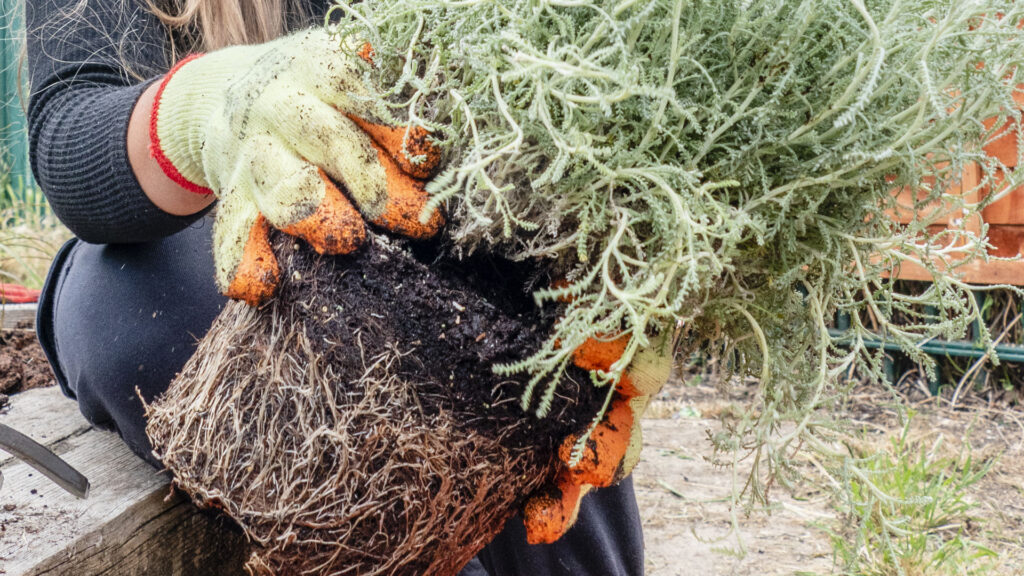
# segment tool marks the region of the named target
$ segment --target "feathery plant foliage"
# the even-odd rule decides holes
[[[974,511],[979,507],[967,498],[968,491],[983,479],[993,465],[994,461],[974,457],[969,441],[959,445],[956,454],[948,455],[941,435],[930,445],[909,438],[910,420],[888,448],[865,453],[861,450],[851,449],[855,457],[848,468],[838,508],[842,514],[831,537],[840,573],[863,576],[954,575],[978,575],[990,573],[997,563],[998,554],[974,539],[971,528],[979,523]]]
[[[545,258],[566,284],[536,292],[539,303],[564,303],[564,316],[542,350],[502,371],[531,373],[533,386],[522,402],[543,415],[574,349],[588,337],[630,336],[630,345],[614,370],[621,371],[640,347],[671,343],[679,352],[699,350],[724,356],[738,374],[760,377],[763,405],[716,439],[719,449],[753,449],[759,466],[748,487],[750,496],[761,498],[765,479],[784,472],[795,449],[809,446],[842,458],[833,441],[836,424],[820,410],[838,400],[839,381],[854,370],[881,378],[881,353],[867,350],[862,340],[874,329],[925,363],[915,344],[926,338],[962,336],[979,311],[955,269],[969,259],[984,254],[985,240],[967,225],[982,206],[967,202],[957,183],[965,165],[981,163],[989,202],[1020,184],[1023,173],[1013,173],[981,150],[995,132],[982,123],[989,117],[1021,120],[1013,93],[1024,78],[1024,3],[998,0],[379,0],[335,7],[328,19],[343,40],[370,41],[375,63],[364,70],[371,101],[382,118],[429,127],[449,150],[447,168],[428,185],[435,205],[448,205],[450,238],[459,251],[488,250],[514,259]],[[922,264],[934,273],[934,284],[923,294],[899,294],[885,275],[906,262]],[[919,191],[914,223],[894,224],[898,188]],[[825,324],[839,310],[854,318],[847,343],[830,338]],[[927,225],[948,214],[954,217],[948,230],[932,235]],[[912,321],[898,325],[890,321],[896,313]]]

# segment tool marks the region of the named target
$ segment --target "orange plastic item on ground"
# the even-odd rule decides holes
[[[5,283],[0,283],[0,303],[32,303],[37,302],[41,292],[40,290],[30,289],[20,285]]]

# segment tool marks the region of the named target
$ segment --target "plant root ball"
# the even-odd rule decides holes
[[[526,381],[496,376],[490,367],[527,356],[550,327],[534,310],[520,308],[519,316],[494,303],[523,284],[505,280],[477,267],[459,267],[447,259],[424,265],[400,244],[377,236],[355,255],[323,258],[279,234],[273,244],[285,275],[278,297],[258,310],[234,301],[227,306],[167,393],[148,408],[148,432],[157,456],[174,475],[174,482],[200,505],[219,508],[237,521],[255,544],[247,568],[251,574],[408,575],[454,575],[500,530],[531,492],[553,477],[556,446],[565,435],[585,428],[600,401],[583,373],[576,372],[544,420],[522,411],[519,400]]]

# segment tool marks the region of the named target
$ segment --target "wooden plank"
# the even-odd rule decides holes
[[[50,447],[89,478],[92,488],[89,499],[80,500],[67,493],[20,461],[13,460],[1,468],[5,481],[0,497],[4,505],[0,520],[5,527],[0,539],[0,559],[9,574],[25,574],[41,560],[56,554],[87,532],[119,516],[135,502],[164,487],[167,480],[158,475],[146,464],[128,451],[127,447],[113,434],[91,430]]]
[[[991,285],[996,284],[1006,284],[1020,286],[1024,286],[1024,261],[991,261],[989,262],[976,262],[971,265],[965,275],[970,283]]]
[[[901,223],[909,223],[916,220],[931,226],[945,227],[950,221],[962,218],[963,210],[954,210],[951,203],[936,201],[922,206],[916,205],[926,199],[931,192],[924,190],[913,190],[908,188],[894,189],[896,205],[889,213],[894,220]],[[965,168],[960,181],[949,188],[948,194],[962,196],[967,203],[975,203],[979,201],[981,174],[980,166],[972,164]],[[968,223],[968,229],[974,229],[980,227],[980,221],[975,223]],[[934,185],[935,178],[927,178],[926,183],[930,186]],[[944,163],[937,168],[949,165]]]
[[[0,328],[5,329],[12,329],[23,323],[27,323],[29,327],[34,327],[37,304],[0,304]]]
[[[957,268],[957,275],[970,284],[986,285],[1004,284],[1019,286],[1024,286],[1024,260],[1018,261],[1003,261],[977,262]],[[933,277],[927,270],[916,264],[904,262],[901,266],[898,276],[902,280],[932,281]]]
[[[982,210],[982,214],[963,224],[966,230],[980,234],[982,220],[989,224],[988,239],[993,246],[988,255],[1009,258],[1016,257],[1024,252],[1024,220],[1021,216],[1021,211],[1024,207],[1024,188],[1014,191]],[[957,275],[965,281],[974,284],[1004,284],[1024,286],[1024,261],[976,261],[956,269]],[[981,187],[981,170],[976,164],[965,170],[961,192],[968,203],[977,203],[988,191]],[[910,263],[903,263],[897,273],[898,278],[905,280],[932,281],[932,275],[923,267]],[[903,217],[903,222],[910,216],[909,212],[905,214],[896,214],[897,218]],[[932,231],[937,234],[943,229],[941,225]],[[935,219],[940,224],[941,219]]]
[[[963,177],[961,184],[961,195],[967,204],[971,205],[975,205],[981,202],[984,192],[981,185],[982,177],[982,171],[980,166],[976,164],[971,164],[964,170]],[[976,213],[964,222],[964,228],[979,235],[983,225],[981,213]],[[963,211],[958,215],[963,219]]]
[[[965,223],[966,230],[980,232],[982,220],[989,225],[988,236],[993,248],[988,255],[1009,258],[1016,257],[1024,253],[1024,187],[1013,190],[984,208],[980,217]],[[972,284],[1006,284],[1024,286],[1024,262],[991,261],[987,262],[975,262],[957,269],[958,276]],[[983,147],[988,155],[998,159],[1009,168],[1022,169],[1017,166],[1019,154],[1017,119],[1007,119],[994,138]],[[972,165],[965,170],[960,192],[968,203],[976,203],[992,192],[986,187],[981,186],[982,174],[980,166]],[[897,221],[906,223],[915,215],[912,207],[913,193],[908,190],[902,190],[897,192],[901,205],[892,215]],[[931,281],[932,277],[923,267],[912,264],[903,264],[897,274],[900,279],[910,280]],[[1014,100],[1018,106],[1024,107],[1024,83],[1014,93]],[[991,118],[984,121],[986,128],[993,129],[999,119]],[[928,210],[917,210],[918,218],[929,218]],[[949,219],[935,218],[935,224],[948,224]],[[1000,176],[995,184],[998,190]]]
[[[57,386],[53,386],[25,391],[11,396],[9,407],[0,414],[0,423],[6,424],[46,446],[54,445],[72,436],[86,432],[90,427],[87,421],[81,416],[76,402],[65,397]],[[0,467],[13,457],[0,450]],[[0,493],[0,502],[4,494]]]
[[[1021,255],[1024,250],[1024,225],[991,225],[988,229],[988,239],[992,247],[988,252],[990,256],[1006,258],[1015,258]],[[1024,214],[1024,206],[1022,206],[1020,214]]]
[[[987,143],[983,148],[986,154],[996,158],[1007,167],[1016,167],[1019,153],[1017,145],[1017,135],[1018,127],[1016,119],[1008,118],[1003,126],[994,134],[994,138]],[[1019,84],[1013,95],[1014,101],[1020,108],[1024,110],[1024,84]],[[990,117],[983,122],[985,128],[991,130],[999,119]]]
[[[1019,225],[1024,224],[1024,185],[1005,193],[1002,197],[994,201],[982,210],[983,219],[991,225]],[[997,173],[994,185],[994,189],[1001,192],[1003,187],[1002,173]],[[991,194],[991,189],[986,190],[986,195]]]
[[[15,460],[0,468],[6,478],[0,498],[0,565],[6,576],[34,576],[42,574],[73,574],[80,576],[107,574],[166,575],[170,576],[242,574],[241,564],[247,552],[243,537],[203,514],[181,497],[166,498],[170,492],[168,479],[130,452],[116,435],[95,429],[56,444],[55,450],[90,479],[92,490],[89,499],[79,500],[65,492],[23,463]]]
[[[92,429],[79,414],[76,403],[63,397],[56,387],[29,391],[12,397],[11,407],[0,416],[0,420],[50,447],[89,478],[92,488],[89,499],[81,500],[71,496],[24,463],[4,455],[0,469],[6,480],[0,491],[0,575],[23,576],[70,574],[77,576],[119,575],[160,576],[231,576],[243,573],[242,566],[249,551],[243,535],[226,520],[201,512],[181,495],[170,496],[169,479],[135,456],[116,435]]]
[[[165,503],[166,494],[155,492],[126,511],[124,521],[110,522],[81,538],[70,547],[36,565],[26,576],[91,575],[110,574],[138,576],[241,576],[248,551],[244,536],[226,520],[202,513],[179,493]]]

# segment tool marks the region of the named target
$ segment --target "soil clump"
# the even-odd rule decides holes
[[[30,389],[54,385],[55,381],[43,351],[38,342],[34,332],[28,329],[0,330],[0,394],[8,395]]]
[[[521,359],[539,347],[554,317],[541,315],[530,301],[527,285],[537,281],[528,267],[480,259],[458,262],[441,256],[436,246],[419,246],[414,255],[404,242],[376,236],[355,255],[322,258],[288,237],[276,235],[272,243],[283,273],[277,297],[258,310],[233,301],[223,312],[166,395],[149,408],[149,433],[157,455],[174,474],[175,483],[203,505],[224,509],[258,545],[248,566],[256,574],[308,574],[455,575],[504,525],[528,495],[553,477],[556,451],[564,436],[586,428],[602,400],[584,372],[572,368],[546,418],[539,419],[519,404],[528,378],[497,376],[491,367]]]

